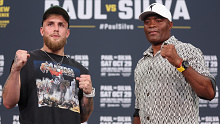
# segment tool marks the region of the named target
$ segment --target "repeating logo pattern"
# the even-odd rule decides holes
[[[3,74],[4,68],[4,55],[0,55],[0,78]]]

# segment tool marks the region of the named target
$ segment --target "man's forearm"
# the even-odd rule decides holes
[[[18,103],[20,95],[20,71],[15,71],[12,69],[10,74],[7,79],[5,84],[4,85],[2,93],[3,101],[4,106],[9,109],[12,108]]]
[[[81,109],[80,114],[81,112],[81,121],[82,123],[88,120],[93,110],[93,97],[91,97],[89,98],[84,96],[81,101]]]
[[[133,124],[141,124],[140,119],[140,117],[134,117],[133,120]]]
[[[188,67],[184,72],[182,72],[187,81],[188,81],[193,89],[197,95],[206,99],[209,99],[210,100],[214,98],[214,90],[212,86],[211,80],[207,77],[202,75],[195,71],[192,67]]]
[[[141,124],[139,114],[139,109],[135,109],[135,111],[133,115],[133,124]]]

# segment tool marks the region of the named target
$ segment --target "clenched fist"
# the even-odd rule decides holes
[[[92,87],[91,76],[89,75],[80,75],[80,77],[76,77],[76,80],[80,81],[79,82],[79,88],[82,89],[85,94],[90,94],[92,91]]]
[[[14,62],[12,66],[12,68],[18,71],[20,71],[22,67],[26,64],[27,61],[30,56],[31,55],[26,52],[28,51],[22,50],[18,50],[16,53],[14,60]]]
[[[161,49],[161,55],[162,57],[167,59],[170,63],[171,64],[176,67],[178,67],[180,62],[182,61],[182,60],[177,53],[177,52],[174,45],[172,44],[168,44],[170,45],[163,45]]]

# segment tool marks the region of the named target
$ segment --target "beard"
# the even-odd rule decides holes
[[[66,45],[67,41],[67,39],[65,38],[63,38],[58,41],[56,40],[55,42],[50,39],[51,38],[47,36],[43,36],[43,40],[45,44],[51,51],[55,52],[61,49]]]

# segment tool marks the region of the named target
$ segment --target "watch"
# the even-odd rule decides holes
[[[182,66],[181,66],[178,68],[176,69],[180,72],[182,72],[186,70],[189,66],[189,65],[188,61],[183,60],[182,62]]]
[[[95,95],[95,88],[92,87],[92,92],[89,94],[87,94],[83,92],[83,95],[86,97],[94,97]]]

